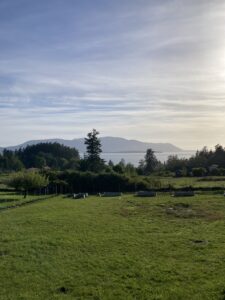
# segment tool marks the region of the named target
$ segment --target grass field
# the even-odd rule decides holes
[[[8,191],[6,192],[0,192],[0,212],[3,210],[10,208],[16,208],[19,206],[21,206],[27,204],[31,204],[32,202],[36,202],[47,199],[47,198],[51,198],[54,196],[48,195],[50,196],[45,196],[41,195],[41,196],[28,195],[25,199],[22,194],[23,193],[19,194],[12,191]]]
[[[213,188],[220,187],[225,188],[225,177],[221,176],[219,177],[214,176],[210,177],[182,177],[178,178],[172,177],[159,177],[160,182],[161,180],[162,187],[167,187],[170,185],[175,188],[180,188],[190,186],[194,188],[210,188],[215,187]]]
[[[85,200],[74,200],[59,196],[21,207],[0,211],[0,300],[65,299],[190,299],[225,299],[225,198],[221,195],[199,195],[192,198],[173,198],[168,195],[160,195],[155,198],[147,199],[127,195],[120,198],[103,198],[91,197]],[[14,195],[15,199],[22,199],[21,196]],[[6,195],[2,193],[0,199],[4,199]]]

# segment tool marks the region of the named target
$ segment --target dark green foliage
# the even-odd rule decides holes
[[[21,161],[15,154],[13,151],[5,150],[4,149],[2,156],[0,153],[0,170],[8,171],[10,170],[15,171],[19,171],[23,169],[24,167],[23,163]]]
[[[186,168],[187,164],[187,159],[179,159],[177,155],[170,155],[167,160],[166,165],[167,169],[171,171],[172,172],[174,172],[178,170],[182,170],[182,169]]]
[[[114,164],[111,159],[110,161],[109,159],[108,166],[111,168],[113,168]]]
[[[77,150],[73,148],[67,147],[58,143],[41,143],[36,145],[28,146],[24,149],[20,149],[14,152],[8,150],[4,150],[2,155],[0,155],[0,170],[7,171],[18,171],[24,168],[37,168],[41,169],[46,167],[60,170],[71,169],[79,169],[79,154]]]
[[[155,155],[153,150],[151,149],[147,149],[145,156],[145,172],[146,174],[150,174],[156,167],[158,163],[158,161]]]
[[[72,167],[78,168],[79,157],[79,153],[76,149],[65,146],[58,143],[41,143],[36,145],[28,146],[24,149],[21,149],[15,152],[15,155],[22,161],[26,168],[42,168],[47,166],[51,168],[60,169],[66,169]]]
[[[225,169],[216,167],[212,168],[210,168],[209,173],[210,176],[223,176],[225,172],[224,173]]]
[[[220,145],[216,145],[214,151],[208,150],[205,146],[201,151],[197,151],[196,154],[189,159],[180,159],[176,156],[169,156],[169,157],[165,165],[165,169],[181,176],[193,175],[194,176],[202,176],[209,175],[220,176],[224,175],[225,163],[225,149]]]
[[[134,190],[134,185],[130,182],[128,177],[124,176],[114,173],[100,173],[98,174],[90,172],[67,172],[62,174],[61,174],[60,178],[62,178],[66,181],[73,192],[84,192],[95,193],[107,191],[119,191]]]
[[[100,157],[100,155],[102,151],[101,146],[101,142],[99,138],[98,139],[99,132],[94,129],[91,132],[87,134],[87,138],[85,138],[86,151],[86,155],[85,159],[87,164],[87,170],[94,172],[99,172],[103,170],[105,166],[104,165],[104,159],[103,161]]]
[[[201,167],[202,168],[193,168],[192,171],[193,176],[197,177],[201,177],[206,175],[207,174],[207,170],[206,169]]]
[[[122,174],[125,172],[125,168],[119,164],[115,164],[117,165],[113,166],[113,171],[117,173]]]
[[[98,190],[103,192],[104,191],[109,192],[113,191],[114,192],[120,192],[127,191],[135,189],[134,188],[131,183],[128,177],[119,174],[111,173],[102,173],[104,174],[99,174],[99,175],[96,179],[96,186],[98,189]]]
[[[188,162],[188,166],[191,167],[198,167],[209,168],[213,165],[217,165],[222,168],[225,168],[225,152],[224,148],[220,145],[216,145],[214,151],[210,150],[209,152],[205,146],[201,151],[197,151],[195,156],[192,157]]]
[[[159,162],[156,157],[153,150],[151,149],[147,149],[144,160],[142,160],[140,161],[138,169],[139,169],[139,174],[149,175],[150,174],[154,171],[159,164]]]
[[[225,168],[219,168],[219,175],[221,176],[225,176]]]
[[[53,174],[56,177],[49,176],[50,180],[50,183],[55,182],[58,180],[61,180],[67,183],[67,192],[75,192],[77,193],[82,192],[86,192],[95,194],[101,192],[134,192],[137,190],[146,190],[154,188],[159,189],[161,186],[160,180],[144,177],[130,177],[124,174],[120,174],[113,172],[96,173],[90,172],[61,172]]]
[[[125,173],[129,176],[137,176],[137,172],[135,167],[130,163],[129,163],[125,165]]]
[[[87,139],[86,137],[85,140],[86,150],[88,158],[96,159],[100,158],[100,156],[101,152],[102,152],[100,139],[98,138],[99,132],[95,129],[93,129],[91,133],[90,131],[87,135]]]
[[[119,174],[124,174],[128,176],[136,176],[137,174],[136,168],[130,163],[126,164],[124,159],[120,159],[122,160],[117,164],[115,165],[110,161],[109,160],[108,166],[115,172]]]

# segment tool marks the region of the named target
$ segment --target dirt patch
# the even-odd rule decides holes
[[[129,217],[133,216],[146,214],[149,210],[149,204],[138,202],[134,202],[128,201],[125,206],[121,207],[120,210],[120,215],[124,217]]]
[[[221,213],[221,212],[205,210],[204,209],[192,207],[190,204],[184,203],[175,203],[175,204],[168,206],[165,209],[166,214],[169,215],[180,218],[200,218],[204,219],[208,221],[215,221],[224,219],[224,217]]]
[[[180,209],[190,209],[191,207],[191,205],[187,203],[175,203],[174,206],[175,208]]]
[[[121,208],[120,213],[121,216],[123,217],[127,217],[127,218],[133,215],[134,215],[134,212],[135,214],[134,208]]]
[[[175,216],[176,217],[185,218],[189,218],[196,217],[196,211],[192,209],[191,205],[184,203],[176,203],[170,206],[165,209],[166,214]]]

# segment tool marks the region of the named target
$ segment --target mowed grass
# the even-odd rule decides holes
[[[130,195],[126,195],[121,198],[106,198],[90,197],[84,200],[74,200],[60,196],[25,206],[0,212],[0,299],[19,300],[46,299],[181,299],[225,299],[225,198],[221,195],[198,195],[192,198],[173,198],[168,195],[162,194],[154,198],[140,198]]]
[[[182,177],[178,178],[174,177],[158,177],[158,178],[161,182],[162,187],[166,187],[171,186],[175,188],[179,188],[186,187],[190,186],[194,188],[225,188],[225,177],[223,176],[211,176],[207,177]]]
[[[10,190],[6,192],[0,192],[0,212],[3,210],[13,208],[27,204],[31,204],[31,202],[36,202],[47,199],[52,197],[51,195],[45,196],[42,195],[38,196],[32,195],[28,195],[26,196],[28,197],[24,198],[22,193],[16,193]]]

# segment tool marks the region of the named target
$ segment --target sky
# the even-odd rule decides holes
[[[104,136],[116,136],[148,142],[169,142],[184,149],[200,149],[204,146],[212,147],[219,143],[225,146],[225,37],[225,0],[112,0],[0,0],[0,146],[15,145],[32,139],[59,138],[70,139],[82,137],[95,128]]]

